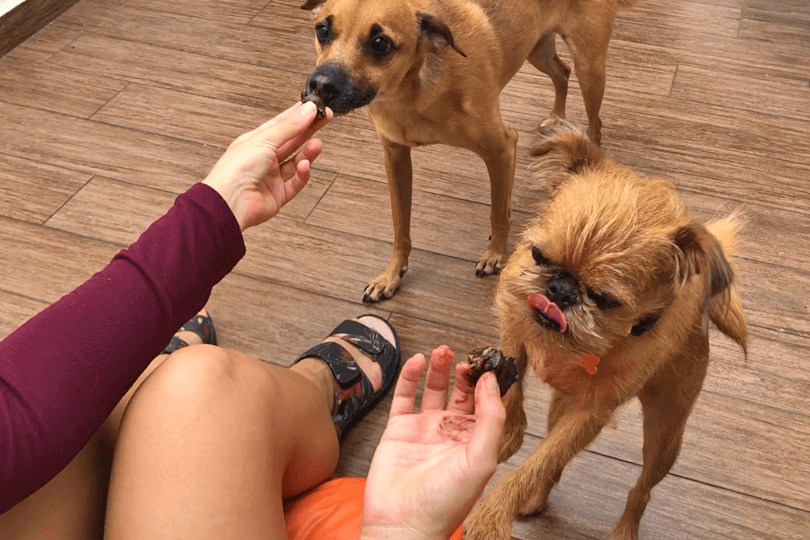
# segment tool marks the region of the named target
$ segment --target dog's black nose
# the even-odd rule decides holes
[[[309,77],[307,83],[307,88],[308,92],[316,95],[326,102],[329,106],[331,101],[341,93],[342,89],[350,87],[348,75],[342,70],[331,65],[325,64],[317,68]]]
[[[308,86],[309,92],[321,97],[324,101],[328,101],[338,94],[339,90],[336,84],[327,76],[322,74],[318,74],[311,77],[308,81]]]
[[[547,298],[557,304],[560,309],[565,309],[576,304],[578,300],[577,283],[571,274],[567,273],[563,273],[556,276],[548,283],[547,290]]]

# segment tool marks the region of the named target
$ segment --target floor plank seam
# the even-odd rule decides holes
[[[54,229],[54,228],[49,226],[48,223],[54,216],[57,213],[75,197],[79,193],[97,176],[92,174],[89,179],[80,187],[71,194],[69,198],[62,203],[52,214],[43,221],[40,225],[47,228]]]

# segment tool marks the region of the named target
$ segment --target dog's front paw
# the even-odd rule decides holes
[[[476,266],[475,275],[481,277],[500,274],[504,264],[505,254],[503,253],[498,253],[488,249],[480,260]]]
[[[464,521],[463,528],[463,536],[464,540],[511,540],[511,518],[504,512],[500,502],[496,500],[490,495],[481,501],[473,509]]]
[[[622,519],[617,525],[608,540],[638,540],[638,529],[631,523]]]
[[[363,303],[369,304],[393,297],[400,285],[401,279],[407,270],[407,267],[403,267],[401,270],[392,273],[387,271],[379,276],[365,287],[363,297]]]

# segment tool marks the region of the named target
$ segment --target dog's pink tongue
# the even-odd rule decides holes
[[[549,318],[555,321],[559,324],[559,331],[564,333],[567,328],[567,322],[564,314],[560,308],[552,301],[543,295],[538,293],[532,293],[527,298],[527,305],[530,309],[534,309],[540,311]]]

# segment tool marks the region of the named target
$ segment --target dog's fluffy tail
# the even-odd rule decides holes
[[[577,174],[584,171],[582,170],[596,168],[608,159],[599,148],[589,140],[584,131],[577,125],[564,121],[551,127],[548,133],[536,142],[529,152],[534,157],[544,156],[551,154],[538,162],[538,168],[542,173],[544,169],[550,171],[554,170],[558,171],[563,170],[572,174]]]
[[[722,333],[732,339],[740,346],[747,358],[747,326],[739,295],[733,284],[725,291],[712,297],[709,303],[709,315],[710,319]],[[722,248],[723,254],[728,261],[736,254],[737,246],[737,234],[744,224],[744,220],[741,214],[735,213],[706,225],[707,230],[718,240]]]

